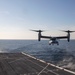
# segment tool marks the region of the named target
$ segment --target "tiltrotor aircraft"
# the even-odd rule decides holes
[[[75,32],[75,31],[69,31],[71,30],[64,31],[62,31],[67,33],[67,35],[65,36],[59,36],[55,37],[49,36],[44,36],[40,33],[44,31],[42,30],[30,30],[33,31],[38,32],[38,41],[42,40],[41,39],[41,38],[45,38],[50,40],[49,43],[49,45],[53,44],[52,45],[56,44],[59,45],[59,42],[56,40],[61,39],[67,39],[68,43],[70,40],[70,33]]]

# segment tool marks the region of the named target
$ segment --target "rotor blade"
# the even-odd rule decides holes
[[[39,32],[43,32],[43,30],[30,30],[32,31]]]
[[[75,32],[75,31],[69,31],[71,30],[64,31],[66,30],[62,30],[60,31],[67,32],[71,32],[69,33],[74,32]]]
[[[38,32],[38,30],[29,30],[32,31]]]

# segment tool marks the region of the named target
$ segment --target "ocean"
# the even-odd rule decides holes
[[[74,71],[75,71],[75,40],[70,40],[72,41],[68,42],[65,40],[59,40],[59,45],[49,45],[48,40],[43,40],[39,42],[36,40],[0,40],[0,52],[2,53],[6,53],[4,52],[9,53],[24,52],[34,56],[37,58],[44,60],[47,62],[49,62],[62,67],[70,69]]]

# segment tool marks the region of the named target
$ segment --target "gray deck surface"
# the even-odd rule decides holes
[[[41,62],[26,55],[24,55],[21,53],[0,53],[0,75],[75,75],[68,72],[63,70],[64,69],[59,69],[50,65],[48,65],[45,63]],[[44,68],[47,67],[46,69]]]

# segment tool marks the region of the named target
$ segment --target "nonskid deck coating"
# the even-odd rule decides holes
[[[61,68],[60,69],[49,63],[48,65],[47,63],[43,61],[30,56],[31,55],[28,55],[24,53],[0,53],[0,75],[75,75],[74,73],[72,73],[68,72]]]

